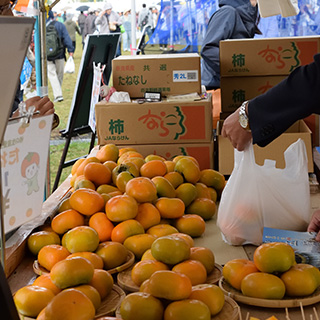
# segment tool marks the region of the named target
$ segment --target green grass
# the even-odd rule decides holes
[[[67,127],[69,116],[71,106],[78,74],[78,71],[82,55],[82,50],[81,37],[77,35],[76,44],[76,48],[74,56],[76,71],[74,74],[64,74],[63,84],[62,88],[63,92],[64,101],[55,103],[55,112],[59,115],[60,123],[58,127],[51,132],[51,140],[56,141],[50,145],[50,185],[52,190],[65,144],[66,139],[61,137],[60,131],[65,129]],[[66,161],[79,157],[84,156],[88,154],[90,142],[86,141],[85,136],[81,137],[81,139],[72,138],[67,155]],[[66,179],[71,172],[71,166],[63,169],[60,179],[59,185]],[[50,83],[48,80],[48,90],[50,99],[53,101],[54,99]]]

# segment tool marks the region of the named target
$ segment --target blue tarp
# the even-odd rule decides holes
[[[210,16],[218,9],[218,0],[188,0],[184,1],[172,0],[161,0],[161,7],[157,25],[147,44],[167,44],[169,49],[174,49],[175,45],[182,45],[190,49],[187,51],[198,51],[197,46],[201,46]],[[259,28],[263,34],[255,37],[276,37],[295,36],[320,35],[320,12],[319,8],[320,4],[320,0],[298,0],[300,13],[296,16],[284,18],[279,15],[260,19]]]

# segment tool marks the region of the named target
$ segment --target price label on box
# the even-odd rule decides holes
[[[4,228],[6,233],[16,228],[40,215],[44,198],[45,181],[47,168],[49,143],[52,124],[53,115],[31,119],[29,125],[19,121],[11,122],[7,126],[1,148],[1,152],[2,198],[2,211],[4,215]]]

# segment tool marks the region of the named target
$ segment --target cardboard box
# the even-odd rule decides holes
[[[235,111],[242,103],[244,101],[249,100],[267,91],[287,77],[285,76],[260,76],[254,77],[221,77],[221,111],[230,113]]]
[[[163,144],[141,145],[129,145],[134,148],[145,157],[150,154],[155,154],[163,157],[168,160],[171,160],[175,157],[179,155],[187,155],[196,158],[199,163],[200,169],[204,169],[213,168],[214,163],[213,160],[213,152],[214,144],[213,139],[210,143],[178,144]],[[120,149],[123,146],[119,146]]]
[[[96,129],[99,145],[103,145],[109,143],[114,143],[118,145],[145,144],[192,143],[198,143],[211,142],[213,133],[212,122],[212,99],[210,94],[207,99],[197,101],[181,102],[167,102],[163,101],[154,103],[147,103],[139,104],[135,102],[127,103],[108,103],[104,101],[97,103],[95,107],[96,121]]]
[[[122,55],[112,60],[112,71],[113,85],[117,91],[125,91],[129,93],[131,98],[143,98],[145,92],[160,92],[162,96],[173,95],[178,95],[190,93],[201,93],[200,56],[196,53],[187,53],[185,54],[137,55],[133,56]]]
[[[313,56],[320,51],[320,36],[304,36],[302,37],[288,37],[270,38],[248,39],[232,39],[220,41],[220,69],[222,77],[230,76],[287,75],[294,70],[297,66],[305,65],[313,61]]]
[[[314,172],[313,158],[311,138],[311,131],[303,120],[299,120],[284,133],[264,148],[254,145],[255,158],[258,165],[263,165],[265,159],[275,160],[277,168],[285,168],[284,152],[289,146],[300,138],[305,142],[308,160],[308,172]],[[234,166],[234,149],[228,138],[225,138],[220,135],[218,137],[218,164],[219,172],[225,175],[230,175]],[[221,130],[221,125],[219,122],[219,127]]]

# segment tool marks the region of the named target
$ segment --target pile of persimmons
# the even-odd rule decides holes
[[[203,319],[210,319],[212,315],[220,311],[224,302],[222,291],[218,286],[205,283],[207,275],[214,266],[214,254],[206,248],[193,246],[193,238],[201,236],[205,233],[205,221],[211,219],[216,213],[216,203],[225,185],[224,175],[212,169],[200,169],[197,160],[190,156],[178,156],[170,161],[156,155],[144,156],[132,148],[119,148],[113,144],[107,144],[86,158],[80,159],[73,165],[71,175],[71,196],[60,202],[57,214],[51,219],[50,224],[41,227],[28,237],[28,247],[44,272],[33,283],[18,290],[14,295],[15,304],[21,315],[39,319],[94,319],[102,301],[108,298],[114,284],[110,270],[116,269],[126,263],[129,253],[133,254],[137,263],[132,270],[132,280],[140,287],[142,292],[127,295],[121,306],[121,316],[124,320],[129,319],[186,319],[186,313],[193,316],[192,320],[204,315]],[[213,307],[200,300],[202,296],[208,296],[210,289],[218,298],[218,306]],[[155,317],[153,312],[139,318],[137,313],[129,307],[134,305],[139,306],[140,311],[153,309],[159,311]],[[198,284],[200,293],[191,292]],[[166,288],[167,293],[163,293],[161,288]],[[157,275],[158,279],[150,278]],[[151,286],[147,285],[149,278]]]
[[[319,269],[312,265],[305,263],[296,263],[295,254],[294,250],[289,244],[280,242],[272,242],[260,245],[254,252],[253,261],[245,259],[235,259],[226,263],[223,268],[223,275],[225,280],[235,289],[239,291],[244,295],[252,298],[271,299],[279,300],[285,297],[300,298],[308,296],[314,293],[320,287],[320,273]]]

